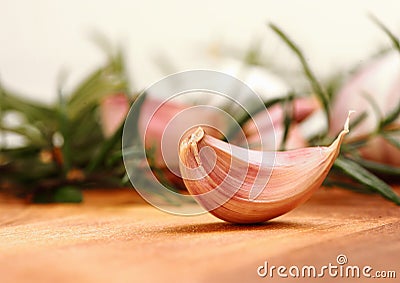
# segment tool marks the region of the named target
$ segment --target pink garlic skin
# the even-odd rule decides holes
[[[369,102],[365,98],[365,93],[374,98],[382,114],[386,115],[392,111],[398,104],[400,100],[400,54],[397,52],[391,52],[369,62],[351,77],[338,93],[334,102],[331,117],[330,133],[333,137],[340,131],[343,124],[343,118],[349,110],[355,110],[357,115],[367,110],[368,117],[360,124],[349,132],[350,139],[362,136],[371,132],[376,128],[378,121],[375,113]],[[363,157],[378,162],[400,166],[400,150],[383,139],[379,137],[371,139],[360,151]],[[400,124],[400,118],[393,123]]]
[[[164,131],[175,115],[188,107],[187,105],[177,103],[169,101],[164,103],[160,100],[152,97],[146,97],[140,110],[139,127],[139,133],[141,137],[145,137],[143,141],[146,149],[155,148],[155,161],[158,162],[157,166],[165,167],[162,156],[161,147],[162,138]],[[171,143],[170,145],[171,151],[177,146]]]
[[[154,164],[162,173],[162,175],[178,188],[185,188],[183,181],[180,177],[179,164],[179,143],[186,131],[197,125],[213,125],[218,129],[223,130],[227,124],[225,118],[221,117],[205,108],[190,108],[190,105],[175,101],[164,101],[155,97],[147,96],[140,109],[139,128],[139,133],[146,150],[154,150],[153,155],[153,160]],[[221,137],[220,133],[214,129],[204,126],[213,137]]]
[[[155,159],[157,166],[164,167],[165,165],[162,154],[169,154],[169,152],[161,153],[161,141],[164,134],[164,149],[173,149],[180,145],[176,143],[180,140],[173,139],[173,136],[180,136],[191,127],[200,123],[210,124],[215,125],[219,124],[217,128],[223,132],[226,127],[224,118],[215,113],[206,113],[202,109],[193,110],[193,115],[184,119],[174,121],[175,125],[167,130],[175,132],[164,133],[169,123],[171,123],[176,115],[191,106],[171,101],[161,104],[162,101],[156,98],[148,97],[142,105],[139,123],[139,131],[141,135],[145,137],[144,144],[147,149],[153,147],[155,150]],[[282,139],[284,130],[283,123],[285,113],[280,105],[276,105],[268,109],[273,125],[271,126],[270,119],[267,112],[262,112],[256,115],[254,119],[259,127],[258,132],[253,121],[251,119],[244,125],[243,130],[250,148],[258,149],[261,141],[264,150],[277,150]],[[298,128],[296,123],[301,121],[307,117],[314,111],[320,107],[317,100],[309,97],[295,99],[294,104],[294,118],[296,122],[291,128],[287,141],[286,147],[290,149],[298,148],[306,146],[307,144]],[[221,137],[220,133],[207,127],[207,133],[215,137]],[[233,139],[232,142],[236,144],[246,146],[246,143]],[[179,163],[177,158],[176,164],[172,164],[175,168]],[[177,122],[183,123],[177,126]],[[276,139],[275,144],[272,142]]]
[[[110,95],[106,97],[101,101],[100,106],[100,120],[102,128],[103,133],[106,138],[111,137],[124,121],[129,110],[130,105],[129,104],[129,98],[125,94],[121,93]]]
[[[254,121],[250,120],[243,126],[243,130],[246,136],[248,142],[251,149],[264,150],[279,150],[284,133],[284,127],[283,122],[285,115],[285,113],[280,103],[269,108],[268,111],[273,125],[273,129],[269,122],[268,114],[264,111],[258,114],[253,117]],[[297,125],[315,111],[320,108],[319,102],[313,97],[301,97],[295,99],[293,102],[293,117],[294,121],[290,128],[286,142],[286,149],[292,149],[301,148],[307,146],[307,143]],[[260,126],[257,132],[256,124]],[[275,145],[272,142],[275,138]]]

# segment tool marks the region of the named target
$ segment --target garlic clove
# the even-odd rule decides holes
[[[155,157],[154,159],[156,163],[157,167],[166,167],[162,156],[162,145],[161,143],[164,131],[170,121],[180,112],[189,107],[190,106],[170,101],[164,102],[159,99],[148,96],[141,107],[139,122],[139,132],[146,149],[149,150],[153,148],[155,152],[153,153]],[[171,142],[167,146],[171,148],[178,146]]]
[[[345,113],[350,109],[354,109],[359,113],[367,113],[366,118],[358,125],[354,128],[349,136],[349,140],[356,140],[375,131],[380,122],[376,115],[376,111],[372,105],[366,100],[365,95],[370,95],[379,109],[380,114],[385,117],[395,109],[399,105],[400,97],[400,59],[398,52],[393,51],[375,58],[364,65],[354,73],[338,92],[333,103],[331,117],[344,117]],[[379,163],[400,166],[400,150],[385,139],[378,136],[369,139],[367,143],[361,148],[359,152],[362,157]],[[329,133],[333,136],[339,132],[342,123],[341,119],[331,119],[331,124],[329,128]],[[392,124],[397,127],[400,127],[400,116]],[[393,135],[394,139],[400,142],[400,137]]]
[[[335,96],[332,107],[332,117],[344,117],[349,109],[355,110],[359,113],[367,112],[368,116],[349,134],[349,138],[361,136],[371,133],[378,126],[379,120],[376,115],[372,105],[366,100],[365,95],[370,95],[374,100],[381,113],[385,116],[389,113],[394,110],[400,100],[400,57],[397,52],[389,52],[381,56],[373,59],[356,71],[352,77],[345,83]],[[342,119],[331,119],[331,123],[329,131],[333,136],[341,130]],[[395,124],[400,124],[400,118],[398,118]]]
[[[281,104],[275,104],[266,111],[261,111],[243,125],[243,131],[246,136],[245,142],[249,145],[249,148],[258,150],[262,148],[269,150],[278,150],[281,146],[280,142],[282,141],[284,134],[284,127],[285,111]],[[303,135],[299,129],[299,123],[308,117],[320,107],[318,101],[313,97],[298,97],[293,100],[293,122],[291,125],[286,142],[285,148],[290,149],[305,147],[307,143]],[[233,139],[233,143],[240,145],[247,145],[238,139]],[[270,121],[271,118],[272,124]]]
[[[125,120],[129,110],[130,105],[129,98],[126,94],[122,93],[118,93],[107,96],[101,101],[100,106],[100,114],[101,128],[104,135],[107,138],[111,137],[117,130]]]
[[[237,223],[254,223],[263,222],[281,215],[293,209],[308,199],[316,189],[320,187],[339,153],[340,147],[344,137],[348,132],[349,116],[343,130],[329,147],[311,147],[281,152],[268,152],[249,150],[232,145],[217,139],[205,133],[203,129],[199,128],[181,142],[180,147],[180,169],[185,184],[188,190],[198,203],[215,216],[225,221]]]

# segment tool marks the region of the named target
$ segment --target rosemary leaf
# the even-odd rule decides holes
[[[110,58],[110,61],[104,66],[96,70],[85,79],[73,92],[70,96],[68,103],[69,115],[73,120],[80,120],[80,115],[88,111],[88,107],[98,103],[101,99],[107,95],[114,94],[120,92],[126,92],[128,85],[125,75],[125,70],[122,55],[119,55],[114,58]]]
[[[265,101],[263,105],[259,107],[254,109],[253,108],[251,112],[246,112],[245,110],[244,114],[241,117],[236,119],[237,123],[238,124],[233,126],[226,132],[228,132],[226,136],[226,137],[222,140],[227,141],[232,138],[237,134],[238,127],[236,126],[239,125],[241,129],[247,121],[248,122],[251,119],[257,114],[274,105],[280,103],[282,103],[287,100],[287,97],[283,96],[284,97],[279,97],[275,98]],[[231,115],[234,113],[230,113]]]
[[[352,151],[357,150],[366,145],[369,139],[368,140],[368,137],[359,140],[347,142],[343,144],[341,148],[343,152],[349,153],[354,152]]]
[[[363,166],[364,167],[373,171],[389,175],[398,176],[400,175],[400,167],[397,167],[377,162],[364,159],[363,159],[359,157],[352,157],[351,159],[355,162]]]
[[[385,32],[392,42],[393,46],[400,52],[400,42],[398,38],[374,15],[370,14],[369,16],[372,21],[384,32]]]
[[[0,131],[5,133],[9,132],[17,134],[22,136],[27,139],[30,143],[31,145],[36,146],[43,146],[43,147],[47,145],[46,141],[44,140],[39,131],[35,131],[36,129],[27,125],[23,125],[18,127],[9,128],[11,127],[6,127],[0,124]]]
[[[249,114],[249,112],[245,112],[243,116],[237,119],[237,122],[239,125],[241,127],[255,115],[264,110],[278,103],[282,103],[283,102],[288,98],[284,97],[277,97],[279,98],[274,98],[266,101],[263,106],[261,106],[258,108],[253,109]]]
[[[244,62],[245,62],[250,65],[262,65],[260,64],[261,60],[261,52],[262,42],[260,41],[256,41],[250,48],[245,55]]]
[[[56,115],[54,111],[50,108],[44,105],[30,100],[26,98],[21,98],[15,94],[11,94],[8,90],[2,89],[1,102],[3,111],[15,111],[21,113],[25,117],[26,121],[35,124],[39,121],[45,121],[48,127],[54,125],[50,122],[54,122]]]
[[[379,121],[383,120],[383,116],[384,116],[381,111],[377,103],[374,98],[370,93],[365,92],[362,94],[363,98],[365,98],[372,108],[376,117],[377,121]],[[377,126],[379,127],[379,125]],[[379,130],[379,128],[377,129]]]
[[[385,139],[400,150],[400,139],[397,139],[392,135],[385,133],[383,133],[381,134],[384,139]]]
[[[400,102],[399,100],[397,107],[392,110],[386,117],[382,119],[380,123],[380,127],[381,129],[389,125],[395,121],[396,120],[397,120],[400,115]]]
[[[309,81],[311,85],[313,90],[322,104],[324,109],[328,126],[330,123],[330,118],[329,99],[327,94],[316,78],[308,64],[303,54],[300,49],[279,27],[272,23],[268,24],[272,30],[279,36],[298,57],[303,68],[304,73]]]
[[[68,111],[67,104],[61,89],[60,88],[58,98],[59,96],[59,110],[58,108],[59,120],[60,127],[59,129],[61,134],[63,138],[62,150],[63,160],[63,168],[65,173],[67,173],[71,168],[72,155],[71,148],[71,132],[69,118],[67,112]]]
[[[361,184],[378,193],[395,203],[395,204],[400,205],[400,197],[394,192],[390,186],[370,172],[354,161],[343,157],[344,156],[339,156],[334,163],[334,167],[338,168],[347,175]]]
[[[283,120],[284,132],[281,143],[280,150],[284,150],[286,146],[286,142],[288,137],[290,127],[293,120],[293,104],[294,94],[290,93],[287,98],[283,103],[282,101],[282,107],[284,111],[284,118]]]
[[[368,113],[365,111],[363,111],[363,112],[359,114],[353,119],[352,120],[350,123],[349,128],[353,130],[359,125],[368,117]]]
[[[91,161],[88,166],[86,170],[89,172],[93,172],[99,165],[103,164],[116,144],[121,141],[121,137],[123,130],[124,123],[123,125],[123,122],[120,126],[112,136],[107,140],[103,142],[98,153],[97,154]]]

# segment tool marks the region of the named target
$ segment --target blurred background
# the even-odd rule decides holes
[[[210,52],[220,52],[240,57],[252,46],[260,44],[262,57],[285,67],[298,66],[298,61],[288,49],[267,27],[267,22],[272,21],[284,29],[303,49],[316,73],[321,77],[341,69],[345,70],[366,59],[385,44],[391,46],[385,34],[368,19],[368,13],[373,13],[395,32],[399,31],[398,0],[381,0],[291,1],[287,0],[277,1],[266,0],[250,1],[191,1],[171,0],[167,1],[91,0],[80,1],[42,0],[0,0],[0,78],[4,86],[24,95],[43,101],[55,101],[57,80],[61,71],[67,74],[66,86],[74,86],[84,76],[104,60],[104,54],[90,39],[94,32],[102,33],[114,44],[121,45],[127,58],[130,79],[133,89],[142,89],[168,73],[194,68],[208,68],[213,67],[208,57]]]

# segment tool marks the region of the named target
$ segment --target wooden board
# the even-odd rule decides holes
[[[400,274],[400,208],[376,196],[358,194],[337,189],[322,189],[307,203],[286,215],[261,225],[242,226],[225,223],[208,214],[195,217],[182,217],[166,214],[146,204],[131,190],[126,189],[117,192],[95,191],[85,193],[85,203],[76,205],[27,205],[0,197],[0,282],[191,282],[268,282],[282,279],[276,274],[262,278],[257,275],[257,267],[268,261],[268,265],[284,265],[288,268],[294,266],[314,265],[317,269],[324,265],[337,264],[337,256],[342,254],[347,257],[348,263],[343,265],[371,266],[374,271],[396,271],[397,279],[351,279],[358,282],[399,282]],[[325,275],[323,282],[344,282],[343,278],[335,278]],[[309,279],[288,278],[284,281],[309,282]]]

